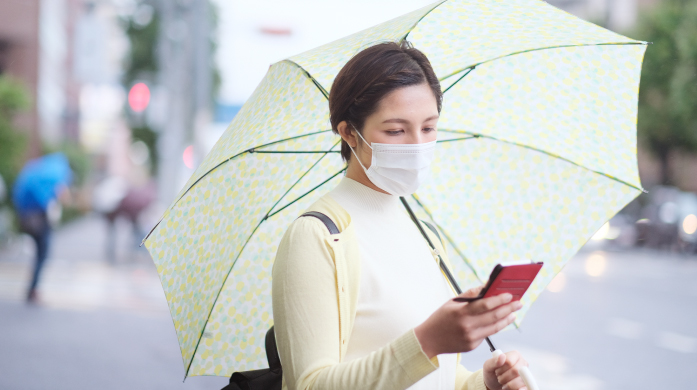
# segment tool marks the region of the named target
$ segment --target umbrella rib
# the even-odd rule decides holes
[[[313,83],[318,89],[320,92],[325,98],[325,99],[329,100],[329,93],[308,71],[299,64],[289,59],[287,59],[283,61],[285,61],[299,68]]]
[[[453,240],[450,236],[443,228],[433,217],[431,213],[425,206],[418,198],[416,194],[412,194],[412,197],[420,207],[436,225],[442,232],[446,239],[455,250],[465,263],[472,271],[480,282],[483,282],[466,256],[460,250]]]
[[[473,64],[467,66],[457,70],[439,79],[441,82],[469,68],[473,68],[483,64],[504,58],[524,53],[545,50],[561,48],[574,47],[597,46],[607,46],[614,45],[618,46],[629,45],[647,45],[647,42],[639,41],[633,42],[616,42],[588,44],[564,45],[553,46],[538,48],[536,48],[514,52],[492,58]]]
[[[326,99],[329,100],[329,93],[308,71],[299,64],[291,60],[287,59],[285,60],[295,65],[303,71],[306,75],[315,85]],[[429,14],[438,7],[448,0],[443,0],[435,5],[412,25],[404,36],[399,40],[406,40],[408,36],[417,25]]]
[[[309,133],[271,142],[258,146],[255,148],[245,150],[226,159],[220,162],[206,172],[193,183],[189,187],[167,210],[168,211],[172,208],[197,184],[206,176],[213,171],[235,158],[243,155],[246,153],[250,153],[257,148],[261,148],[283,142],[314,135],[330,132],[333,130],[323,130],[318,132]],[[165,217],[163,216],[153,227],[141,241],[140,245],[141,247]]]
[[[322,156],[306,171],[295,181],[273,205],[266,214],[262,221],[268,219],[270,213],[285,197],[311,170],[326,156],[328,152],[323,156]],[[330,151],[340,143],[338,140],[330,149]]]
[[[296,202],[300,200],[304,197],[323,185],[338,175],[346,171],[346,168],[343,168],[343,169],[337,172],[316,186],[307,192],[303,194],[283,207],[271,214],[267,214],[267,216],[263,219],[265,220],[279,213]]]
[[[331,151],[333,150],[327,151],[273,151],[265,151],[255,150],[253,149],[248,151],[251,153],[270,154],[313,154],[325,153],[323,154],[332,153],[340,153],[340,151]]]
[[[480,135],[474,135],[467,137],[455,138],[443,140],[438,140],[437,143],[443,143],[448,142],[465,140],[472,139],[480,138]]]
[[[443,94],[444,94],[459,82],[466,76],[470,73],[475,69],[476,65],[473,66],[465,69],[468,69],[465,73],[454,82],[446,88],[443,92]]]
[[[329,100],[329,94],[326,90],[315,78],[311,76],[309,72],[301,67],[304,70],[306,74],[320,91],[324,97],[328,100]]]
[[[229,269],[213,302],[206,320],[203,326],[190,360],[187,366],[185,377],[186,378],[191,367],[207,324],[214,309],[221,292],[224,287],[228,277],[234,266],[249,242],[263,222],[270,217],[269,213],[302,179],[328,154],[325,153],[305,172],[301,176],[274,204],[266,214],[264,218],[260,220],[248,237]],[[345,170],[346,168],[343,169],[311,190],[271,215],[274,215],[286,208],[322,185]],[[339,140],[332,148],[339,144]],[[229,161],[231,158],[226,161]]]
[[[315,132],[300,135],[287,138],[275,141],[270,142],[256,147],[254,148],[260,148],[265,147],[279,143],[287,141],[305,137],[324,133],[333,131],[330,129],[326,130],[323,130]]]
[[[280,140],[274,141],[252,148],[245,150],[222,161],[218,164],[210,169],[193,183],[189,188],[174,204],[175,204],[185,196],[188,191],[192,188],[201,180],[210,173],[222,165],[233,159],[242,155],[246,153],[258,153],[263,152],[255,149],[257,149],[266,147],[280,143],[296,139],[319,134],[333,131],[331,130],[323,130],[315,132],[292,137]]]
[[[437,4],[433,6],[430,10],[420,17],[418,21],[416,21],[402,39],[403,40],[407,40],[408,36],[419,23],[427,16],[437,8],[448,0],[442,0]]]
[[[542,153],[554,158],[562,160],[592,172],[606,177],[612,180],[638,190],[644,193],[649,193],[645,189],[636,186],[623,180],[602,172],[588,168],[573,161],[538,148],[523,144],[518,142],[505,140],[479,133],[474,133],[465,131],[461,131],[444,129],[438,129],[438,131],[462,134],[470,134],[477,137],[485,138],[504,143],[506,143]],[[467,137],[462,139],[468,139]]]

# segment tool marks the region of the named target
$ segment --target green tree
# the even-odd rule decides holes
[[[130,49],[127,58],[127,64],[123,80],[127,89],[133,83],[146,75],[152,77],[158,70],[158,64],[156,58],[156,47],[160,28],[159,17],[152,7],[153,13],[151,19],[144,25],[138,23],[132,18],[124,19],[125,31],[130,43]],[[144,3],[141,7],[151,7]]]
[[[141,10],[148,9],[152,12],[151,17],[144,23],[138,16],[140,11],[121,20],[130,44],[130,48],[126,59],[125,70],[122,82],[127,91],[136,81],[145,81],[151,88],[155,83],[159,69],[157,51],[160,35],[164,33],[156,0],[144,0],[139,5]],[[158,166],[158,151],[157,147],[158,133],[145,122],[142,115],[137,116],[126,110],[133,141],[143,141],[148,148],[150,155],[150,166],[152,174],[157,174]],[[212,62],[212,99],[217,95],[221,82],[221,77],[218,69]],[[212,28],[216,28],[218,22],[217,9],[214,4],[209,3],[210,7]],[[210,41],[211,55],[215,53],[217,46],[212,37]]]
[[[139,23],[132,17],[124,19],[125,29],[130,45],[123,80],[123,84],[127,91],[136,81],[146,81],[152,87],[155,76],[159,69],[156,54],[157,41],[161,31],[159,19],[156,8],[151,6],[147,1],[139,6],[149,8],[152,13],[151,19],[145,24]],[[148,148],[150,159],[150,170],[152,174],[157,174],[157,133],[143,122],[142,116],[138,118],[128,115],[132,138],[133,141],[139,140],[144,142]],[[130,114],[129,110],[125,111]]]
[[[653,43],[647,49],[643,65],[639,99],[638,131],[640,142],[658,158],[662,165],[662,184],[672,184],[668,169],[668,158],[671,151],[678,150],[689,152],[697,152],[697,0],[664,0],[642,14],[633,37]]]
[[[22,110],[26,109],[29,104],[29,99],[24,87],[17,81],[7,76],[0,75],[0,174],[4,180],[9,189],[14,181],[24,162],[25,152],[27,141],[26,136],[15,128],[14,123],[16,115]]]

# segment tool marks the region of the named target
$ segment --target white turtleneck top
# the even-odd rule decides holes
[[[361,259],[361,276],[355,320],[344,361],[363,357],[384,346],[424,321],[438,308],[454,295],[430,252],[428,245],[407,213],[397,196],[380,193],[349,178],[344,177],[338,186],[328,194],[349,213],[358,240]],[[438,355],[439,368],[408,389],[455,389],[457,354]]]

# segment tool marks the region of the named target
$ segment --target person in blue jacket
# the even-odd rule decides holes
[[[61,153],[54,153],[29,161],[21,170],[13,186],[12,198],[19,220],[20,230],[29,235],[36,244],[36,256],[31,280],[27,295],[28,302],[35,302],[37,298],[37,287],[40,275],[48,253],[51,228],[48,213],[49,209],[60,199],[65,199],[68,193],[68,187],[72,180],[72,173],[67,158]]]

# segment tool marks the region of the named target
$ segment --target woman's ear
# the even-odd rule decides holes
[[[356,136],[353,131],[353,126],[349,125],[347,121],[341,121],[337,126],[337,130],[339,134],[346,143],[353,148],[356,148],[357,142]]]

